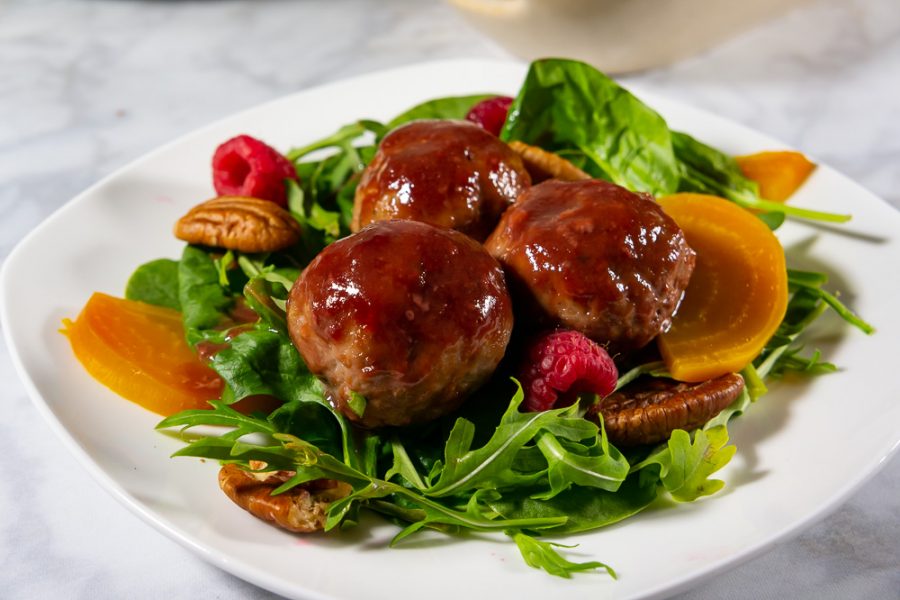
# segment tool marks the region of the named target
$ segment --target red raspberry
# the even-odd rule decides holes
[[[287,207],[287,192],[284,179],[297,179],[295,168],[283,155],[263,142],[247,135],[240,135],[229,140],[219,146],[213,157],[213,182],[216,192],[222,196],[246,196],[273,201],[283,207]]]
[[[466,116],[466,120],[476,123],[495,136],[499,136],[501,130],[506,120],[509,108],[514,99],[510,97],[498,96],[481,101],[471,108]]]
[[[543,335],[534,341],[529,349],[521,381],[525,395],[524,406],[528,411],[541,411],[572,404],[580,393],[593,393],[603,397],[614,391],[618,376],[615,364],[605,349],[579,332],[570,330],[562,330]]]

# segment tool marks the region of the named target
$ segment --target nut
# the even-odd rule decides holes
[[[241,251],[250,253],[275,251],[291,246],[299,241],[301,234],[300,226],[290,213],[271,201],[248,197],[221,196],[195,206],[176,223],[174,230],[176,237],[189,243]]]
[[[520,155],[534,183],[550,179],[556,179],[566,181],[575,181],[592,179],[592,177],[566,159],[554,153],[548,152],[536,146],[532,146],[519,141],[513,141],[508,144],[512,150]]]
[[[347,483],[331,480],[316,480],[299,485],[283,493],[272,496],[271,492],[295,474],[290,471],[273,471],[258,473],[247,471],[234,464],[226,464],[219,472],[219,484],[224,493],[239,506],[257,517],[290,531],[306,533],[323,530],[328,507],[331,503],[350,494],[352,489]],[[252,468],[265,468],[265,463],[250,463]]]
[[[685,383],[667,379],[647,378],[631,383],[589,408],[587,417],[596,419],[597,412],[602,414],[606,431],[611,442],[616,446],[625,447],[656,443],[668,439],[674,429],[690,430],[701,426],[725,408],[739,396],[744,387],[744,381],[740,375],[731,373],[701,383]]]

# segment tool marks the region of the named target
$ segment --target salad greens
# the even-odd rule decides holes
[[[707,193],[724,197],[747,208],[817,220],[841,222],[848,220],[849,216],[807,210],[759,198],[757,184],[744,177],[733,158],[683,133],[670,130],[662,117],[608,77],[584,63],[562,59],[547,59],[532,63],[523,86],[511,107],[500,138],[509,141],[518,140],[560,154],[588,173],[636,191],[641,191],[660,196],[681,192]]]
[[[736,452],[728,443],[727,423],[766,392],[765,380],[791,372],[826,373],[836,369],[816,352],[804,357],[797,337],[828,308],[868,334],[873,329],[824,289],[825,274],[789,270],[790,302],[783,323],[760,355],[742,371],[747,387],[734,403],[698,431],[675,431],[666,443],[622,453],[608,441],[603,425],[583,419],[586,407],[579,404],[537,413],[521,413],[522,388],[499,375],[457,413],[417,428],[357,431],[327,403],[322,384],[311,374],[288,336],[285,315],[286,295],[300,271],[323,247],[348,234],[355,188],[380,139],[395,126],[419,118],[460,118],[486,95],[440,98],[416,106],[386,123],[360,120],[315,143],[291,150],[287,155],[296,165],[300,183],[290,183],[288,207],[303,229],[303,240],[294,248],[262,256],[187,246],[180,260],[155,260],[138,268],[128,283],[127,297],[182,310],[187,340],[196,348],[217,350],[209,362],[226,382],[226,393],[207,410],[188,410],[162,420],[158,429],[179,428],[186,444],[175,456],[192,456],[248,466],[251,460],[296,473],[276,491],[280,493],[315,479],[336,479],[350,484],[353,493],[329,505],[326,530],[354,525],[360,508],[380,513],[401,527],[393,544],[425,528],[453,534],[469,531],[500,531],[513,538],[527,564],[564,578],[583,570],[615,571],[601,562],[572,562],[561,556],[562,547],[540,537],[601,528],[634,515],[662,497],[685,503],[719,491],[725,483],[712,477]],[[667,126],[663,118],[609,78],[581,62],[546,59],[532,64],[500,136],[506,140],[521,140],[561,154],[591,174],[636,190],[659,194],[690,191],[718,194],[747,207],[765,209],[760,218],[776,228],[786,216],[843,221],[842,217],[769,202],[759,198],[756,185],[742,176],[733,158]],[[243,415],[229,405],[258,393],[274,396],[284,403],[270,414]],[[619,387],[640,376],[666,377],[663,363],[640,364],[620,376]],[[205,424],[227,428],[219,436],[184,435],[184,430]],[[366,399],[354,398],[354,410],[365,411]]]

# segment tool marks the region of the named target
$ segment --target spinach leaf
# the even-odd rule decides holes
[[[743,206],[767,213],[761,217],[773,229],[780,225],[783,215],[823,221],[840,222],[848,220],[849,216],[805,209],[759,198],[757,184],[743,176],[733,158],[683,133],[671,131],[663,118],[611,79],[584,62],[561,59],[548,59],[532,62],[522,87],[510,110],[501,138],[506,141],[518,140],[560,154],[590,174],[633,190],[664,196],[678,191],[704,193],[722,196]]]
[[[674,152],[682,168],[678,191],[706,193],[731,199],[758,196],[758,187],[756,183],[744,177],[742,172],[734,158],[699,141],[687,134],[673,131],[671,135]]]
[[[574,486],[550,499],[536,499],[526,490],[517,490],[505,493],[501,498],[488,502],[489,506],[499,514],[508,519],[568,516],[568,522],[553,529],[554,533],[572,533],[600,528],[621,521],[641,511],[653,502],[657,496],[657,484],[655,480],[645,481],[636,474],[628,477],[615,492],[598,489]]]
[[[511,106],[501,137],[505,141],[519,140],[563,155],[588,173],[636,191],[643,191],[658,195],[674,193],[679,187],[680,169],[673,150],[671,134],[663,118],[611,79],[585,63],[560,59],[548,59],[532,62],[521,90]]]
[[[309,371],[287,335],[264,329],[254,329],[240,334],[233,338],[228,347],[220,351],[212,358],[211,365],[225,381],[233,393],[235,402],[248,396],[263,394],[274,396],[285,402],[303,399],[309,394],[322,394],[321,384]]]
[[[179,298],[179,284],[178,277],[179,265],[178,261],[167,259],[157,259],[141,265],[133,272],[126,285],[125,295],[127,299],[170,308],[177,310],[181,310]]]
[[[178,266],[179,299],[188,342],[193,345],[203,339],[202,331],[215,328],[229,321],[227,311],[235,302],[219,281],[219,272],[214,261],[208,253],[199,247],[188,245],[184,250]]]
[[[849,216],[810,210],[760,198],[757,184],[744,176],[733,157],[711,147],[684,133],[672,131],[672,141],[674,150],[681,167],[681,180],[678,191],[705,193],[726,198],[746,208],[763,211],[760,218],[774,230],[781,224],[785,215],[821,221],[842,222],[849,220]]]

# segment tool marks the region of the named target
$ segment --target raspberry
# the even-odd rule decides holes
[[[287,192],[284,180],[297,178],[294,166],[280,153],[263,142],[247,135],[240,135],[225,142],[217,148],[213,157],[213,184],[218,195],[225,196],[247,196],[272,201],[283,207],[287,207]]]
[[[509,108],[514,99],[510,97],[498,96],[481,101],[471,108],[466,117],[467,120],[479,125],[492,134],[498,137],[506,120]]]
[[[528,411],[541,411],[572,404],[580,393],[593,393],[603,397],[614,391],[618,376],[615,364],[605,349],[577,331],[563,330],[543,335],[534,341],[529,348],[526,365],[521,379],[525,395],[524,406]]]

